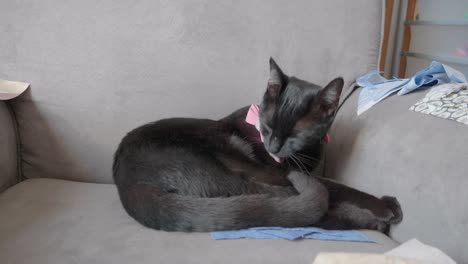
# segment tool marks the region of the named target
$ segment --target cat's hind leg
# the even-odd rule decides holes
[[[380,231],[384,233],[388,233],[391,224],[396,224],[402,221],[403,215],[400,205],[396,198],[387,196],[380,198],[373,196],[328,179],[320,178],[320,180],[326,187],[330,195],[330,206],[329,210],[317,226],[329,229],[371,229]]]

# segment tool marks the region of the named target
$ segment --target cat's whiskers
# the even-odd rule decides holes
[[[314,167],[318,165],[320,165],[324,162],[322,161],[308,160],[308,159],[301,157],[300,158],[300,159],[303,163],[308,165]]]
[[[294,155],[289,156],[291,159],[297,166],[301,173],[303,173],[303,169],[302,168],[297,161]]]
[[[298,155],[306,159],[315,161],[320,162],[321,162],[321,160],[317,158],[301,153],[295,153]]]
[[[319,165],[323,165],[324,163],[324,161],[316,158],[310,157],[311,156],[307,157],[302,156],[300,157],[302,162],[309,165],[310,166],[314,167]]]
[[[301,171],[301,172],[305,174],[310,175],[310,173],[307,169],[307,168],[300,159],[300,158],[293,154],[290,156],[292,157],[294,161],[298,161],[296,163]]]

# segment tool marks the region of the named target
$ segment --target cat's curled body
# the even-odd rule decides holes
[[[220,120],[177,118],[165,119],[136,128],[124,137],[114,156],[113,174],[123,206],[130,215],[143,225],[151,228],[169,231],[207,231],[237,229],[259,226],[281,226],[286,227],[317,226],[336,229],[365,228],[387,231],[390,224],[400,222],[403,216],[396,198],[384,197],[380,199],[329,180],[312,176],[304,172],[313,170],[319,163],[324,136],[332,122],[344,81],[339,77],[323,88],[284,74],[274,61],[270,58],[270,78],[260,109],[260,129],[265,143],[261,142],[256,127],[245,122],[248,107],[243,108]],[[283,162],[277,163],[269,153],[281,158]]]

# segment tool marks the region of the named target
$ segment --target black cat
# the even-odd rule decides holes
[[[113,174],[123,206],[130,215],[143,225],[151,228],[169,231],[207,231],[237,229],[259,226],[276,226],[289,227],[312,226],[334,229],[363,228],[387,231],[390,224],[402,221],[402,212],[396,199],[392,197],[378,198],[326,179],[309,175],[320,163],[323,142],[334,117],[343,85],[343,78],[336,78],[323,88],[308,82],[284,74],[274,60],[270,58],[270,79],[260,107],[258,122],[246,122],[247,112],[255,118],[255,106],[243,108],[220,120],[177,118],[165,119],[136,128],[124,137],[115,154],[113,168]]]

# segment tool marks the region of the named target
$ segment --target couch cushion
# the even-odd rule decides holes
[[[376,243],[336,242],[312,240],[292,241],[276,240],[245,240],[215,241],[206,233],[170,233],[151,230],[140,225],[127,215],[120,203],[115,186],[111,184],[102,184],[82,183],[51,179],[32,179],[23,182],[9,189],[0,196],[0,258],[2,263],[100,263],[233,263],[311,263],[318,251],[385,252],[398,244],[381,233],[365,231]]]
[[[15,123],[6,103],[0,100],[0,169],[0,193],[18,181],[17,160],[18,159],[17,152],[17,141],[15,127]]]
[[[424,96],[427,91],[421,91],[402,96],[393,96],[384,100],[360,116],[356,116],[358,89],[340,110],[331,131],[333,140],[328,146],[326,158],[326,176],[337,179],[359,189],[381,196],[385,194],[396,196],[400,201],[404,215],[403,222],[392,229],[391,236],[401,242],[415,237],[426,243],[436,246],[461,263],[468,263],[468,252],[466,248],[466,240],[468,232],[468,212],[466,202],[468,198],[468,126],[454,121],[414,112],[407,110]]]
[[[282,0],[267,1],[200,1],[184,0],[174,1],[82,0],[78,1],[46,0],[25,0],[21,1],[3,1],[0,11],[0,77],[31,82],[31,91],[16,100],[14,106],[18,121],[22,145],[23,175],[28,178],[43,177],[110,183],[112,179],[110,171],[113,152],[124,134],[137,126],[163,118],[184,116],[189,117],[219,118],[243,106],[258,102],[266,86],[269,56],[273,56],[286,71],[322,85],[341,74],[349,84],[357,76],[376,67],[379,53],[382,1],[368,0],[344,0],[322,1],[298,0],[291,4]]]

